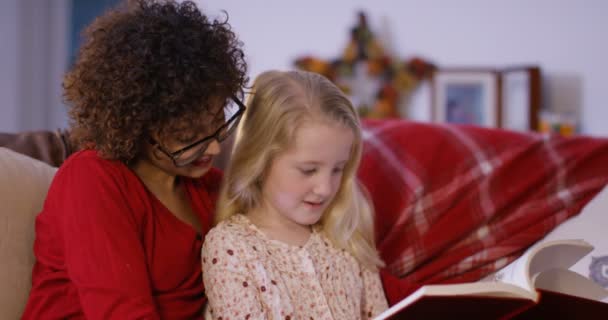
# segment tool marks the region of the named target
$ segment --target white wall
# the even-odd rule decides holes
[[[296,57],[309,54],[324,58],[337,58],[346,42],[349,28],[356,23],[356,10],[363,9],[367,14],[371,29],[388,41],[387,45],[399,58],[420,55],[442,66],[473,66],[496,67],[525,64],[539,64],[543,70],[546,89],[544,98],[548,107],[557,110],[574,110],[581,113],[583,133],[608,136],[608,91],[605,84],[608,73],[608,42],[604,39],[608,24],[608,1],[598,0],[462,0],[456,1],[434,0],[391,0],[281,1],[198,0],[199,5],[213,15],[219,15],[222,8],[229,13],[231,23],[243,42],[249,60],[252,79],[263,70],[274,68],[289,68]],[[423,88],[414,99],[414,117],[421,119],[427,117],[429,88]]]
[[[24,130],[54,129],[66,127],[67,123],[66,111],[61,98],[61,79],[67,63],[67,52],[69,0],[1,0],[0,6],[0,132],[12,132]]]
[[[19,0],[4,0],[0,5],[0,101],[0,131],[11,132],[16,131],[19,127],[15,120],[18,119],[17,107],[18,103],[17,91],[18,85],[16,79],[18,58],[17,41],[18,17],[14,14],[17,10]]]
[[[548,107],[559,110],[578,110],[581,114],[583,133],[608,136],[608,107],[604,106],[608,98],[604,77],[608,74],[608,44],[603,33],[608,29],[608,0],[399,0],[328,0],[288,1],[196,0],[201,7],[213,15],[220,15],[221,8],[229,12],[231,23],[245,45],[252,78],[264,70],[274,68],[291,68],[294,58],[309,54],[329,59],[338,56],[346,42],[349,28],[356,24],[356,10],[364,9],[372,29],[387,42],[386,46],[401,58],[420,55],[442,66],[480,66],[497,67],[522,64],[539,64],[544,72],[546,87],[544,99]],[[31,129],[53,129],[67,125],[65,111],[61,103],[61,75],[65,69],[68,35],[69,0],[1,0],[0,8],[0,131],[13,131]],[[428,119],[429,89],[423,86],[413,98],[413,116],[417,119]]]

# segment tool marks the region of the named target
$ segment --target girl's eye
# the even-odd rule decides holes
[[[339,168],[334,168],[332,171],[333,174],[341,174],[343,172],[344,168],[338,167]]]
[[[301,173],[307,176],[313,175],[317,171],[316,168],[306,169],[301,168],[299,169]]]

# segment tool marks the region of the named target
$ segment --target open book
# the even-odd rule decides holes
[[[439,319],[447,317],[456,318],[471,316],[482,319],[509,319],[523,313],[537,305],[545,303],[560,304],[559,300],[569,299],[570,305],[581,302],[586,310],[599,310],[608,312],[608,304],[600,302],[608,296],[608,291],[587,278],[568,269],[593,250],[593,246],[583,240],[558,240],[540,243],[532,247],[520,257],[497,273],[494,281],[457,284],[435,285],[425,285],[378,316],[373,320],[410,318]],[[545,310],[537,311],[536,316]]]

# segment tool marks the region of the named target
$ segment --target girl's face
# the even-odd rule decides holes
[[[262,186],[263,203],[262,207],[265,217],[272,219],[279,219],[288,224],[296,224],[302,226],[309,226],[318,222],[338,191],[341,183],[344,169],[351,155],[351,151],[354,141],[354,136],[352,129],[343,125],[329,122],[311,121],[303,125],[296,131],[294,144],[274,159],[264,180]]]

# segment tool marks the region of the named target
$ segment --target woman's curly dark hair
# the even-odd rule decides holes
[[[109,11],[94,21],[84,32],[85,41],[73,66],[64,79],[64,96],[70,107],[72,141],[77,147],[94,146],[103,157],[128,162],[138,155],[151,130],[169,131],[168,126],[175,121],[187,121],[196,118],[209,111],[211,101],[215,99],[226,99],[233,94],[240,96],[247,81],[246,68],[242,44],[231,30],[227,16],[225,21],[210,20],[191,2],[135,0],[122,7]]]

